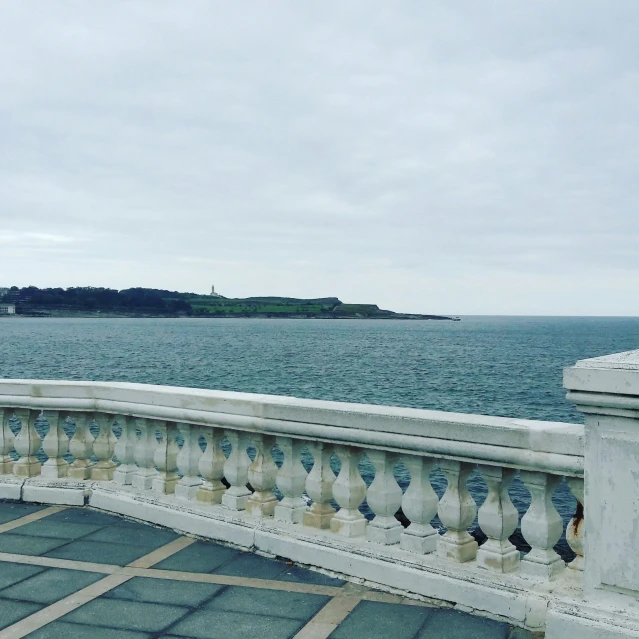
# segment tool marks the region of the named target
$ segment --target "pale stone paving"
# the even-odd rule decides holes
[[[96,548],[115,545],[100,538],[116,537],[124,531],[122,547],[128,534],[138,557],[121,565],[29,554],[0,552],[0,614],[5,604],[13,607],[13,616],[4,613],[0,639],[16,639],[30,635],[34,639],[68,638],[94,636],[106,639],[182,638],[205,639],[252,636],[255,630],[267,638],[323,639],[345,637],[382,638],[389,622],[395,624],[393,635],[399,639],[414,637],[508,639],[512,630],[505,624],[430,607],[414,600],[375,591],[281,562],[180,536],[153,527],[86,509],[0,503],[0,514],[6,521],[0,525],[0,548],[9,535],[23,538],[27,550],[30,541],[47,538],[37,536],[48,533],[41,525],[50,522],[51,539],[61,544],[42,554],[61,554],[64,547],[78,543],[93,544]],[[179,570],[193,565],[191,557],[204,561],[222,552],[220,570],[238,575]],[[244,558],[252,561],[261,575],[269,568],[275,578],[266,579],[255,576],[241,576]],[[84,587],[78,577],[66,581],[64,575],[84,574],[95,581]],[[457,633],[463,628],[472,634],[446,634],[449,627]],[[436,621],[451,612],[455,615],[446,621]],[[403,621],[397,627],[394,610]],[[168,534],[174,538],[165,543]],[[129,552],[119,554],[124,559]]]

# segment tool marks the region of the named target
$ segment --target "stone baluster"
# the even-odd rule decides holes
[[[413,456],[404,456],[402,459],[411,476],[410,483],[402,499],[402,511],[411,523],[401,534],[400,545],[403,550],[421,554],[433,553],[436,549],[438,535],[436,530],[430,523],[437,513],[439,499],[430,482],[430,473],[436,466],[436,460]]]
[[[472,560],[476,557],[478,545],[466,529],[471,525],[477,513],[477,507],[467,488],[467,481],[473,471],[474,464],[450,460],[440,460],[439,467],[447,481],[447,488],[439,503],[438,510],[439,518],[447,528],[447,532],[437,540],[437,550],[439,554],[454,561],[462,563]]]
[[[257,434],[251,434],[250,439],[256,449],[256,455],[248,470],[248,479],[254,491],[248,498],[246,511],[253,516],[268,517],[273,516],[275,507],[279,501],[273,492],[276,482],[277,467],[274,462],[271,451],[275,443],[275,438],[269,435]]]
[[[403,528],[400,522],[395,518],[395,514],[401,506],[402,498],[402,491],[395,478],[393,470],[398,455],[384,451],[371,449],[366,453],[375,470],[375,476],[367,492],[367,502],[375,517],[368,525],[366,529],[366,538],[370,542],[386,545],[399,544]]]
[[[115,453],[120,463],[114,472],[113,481],[118,484],[123,485],[131,485],[134,474],[139,470],[135,462],[135,452],[138,441],[136,430],[136,418],[128,415],[124,415],[117,418],[118,423],[121,427],[121,435],[115,446]]]
[[[305,512],[303,516],[303,525],[321,529],[330,528],[330,522],[336,511],[330,503],[333,497],[332,488],[336,478],[330,464],[332,453],[332,446],[321,442],[317,442],[313,444],[309,444],[309,448],[314,460],[313,466],[306,479],[306,492],[312,500],[312,504]]]
[[[73,418],[76,428],[69,445],[71,454],[74,456],[74,460],[69,467],[68,474],[70,478],[82,480],[89,478],[92,466],[91,458],[93,453],[93,447],[94,437],[90,431],[90,427],[93,420],[93,414],[89,412],[82,412],[74,414]]]
[[[284,456],[282,465],[277,472],[276,484],[284,498],[275,506],[274,515],[276,520],[294,523],[302,522],[307,506],[306,501],[302,498],[305,488],[307,473],[301,461],[302,450],[305,446],[305,442],[286,437],[277,437],[277,443]]]
[[[0,474],[12,474],[14,461],[11,456],[10,453],[14,446],[14,435],[10,427],[10,421],[14,413],[14,409],[10,408],[0,408]]]
[[[178,468],[182,476],[176,485],[175,492],[176,497],[186,500],[195,500],[198,490],[202,483],[202,479],[198,475],[199,471],[198,467],[202,452],[199,443],[199,439],[201,431],[200,426],[184,423],[178,423],[177,427],[183,439],[183,445],[177,457],[177,462]]]
[[[64,423],[66,415],[59,411],[45,411],[45,417],[49,424],[49,430],[42,443],[43,449],[48,457],[47,461],[42,466],[41,473],[43,477],[52,478],[60,478],[68,476],[69,463],[63,458],[69,449],[69,440],[64,430]]]
[[[521,530],[524,537],[532,549],[521,561],[521,574],[545,580],[551,580],[561,573],[565,567],[565,563],[553,548],[560,538],[563,530],[563,522],[552,501],[552,495],[562,478],[542,472],[528,471],[521,470],[520,478],[531,494],[531,503],[521,522]]]
[[[117,442],[113,429],[114,415],[106,413],[95,413],[95,420],[99,428],[99,432],[93,443],[93,452],[98,460],[91,469],[91,479],[99,481],[112,481],[116,467],[113,457],[115,446]]]
[[[364,535],[367,521],[358,508],[364,500],[366,493],[366,485],[359,472],[358,465],[361,454],[361,449],[354,447],[339,445],[334,450],[341,463],[341,469],[333,485],[333,498],[340,508],[330,521],[330,528],[332,532],[348,537],[355,537]]]
[[[16,415],[21,423],[21,430],[15,438],[14,443],[16,452],[20,455],[20,459],[14,463],[13,470],[14,474],[23,477],[33,477],[39,475],[41,470],[41,466],[40,462],[36,456],[41,444],[41,440],[35,428],[35,422],[40,415],[41,411],[30,409],[16,409]]]
[[[486,465],[480,465],[479,470],[488,488],[487,497],[479,510],[478,521],[481,528],[488,538],[484,544],[478,549],[477,558],[478,566],[496,572],[503,573],[512,572],[518,568],[520,561],[520,553],[508,539],[516,529],[519,521],[518,512],[512,503],[508,491],[510,485],[516,474],[516,470]]]
[[[131,484],[135,488],[145,490],[152,488],[153,479],[156,474],[153,457],[157,444],[155,420],[143,418],[136,418],[136,423],[137,427],[140,431],[140,437],[135,448],[134,457],[137,466],[137,470],[133,475]]]
[[[177,457],[179,450],[176,440],[176,424],[173,422],[165,422],[161,421],[157,423],[160,436],[160,440],[156,447],[154,454],[154,462],[159,472],[153,477],[152,484],[153,491],[162,494],[173,494],[179,477],[176,472],[177,466]]]
[[[199,471],[203,478],[203,482],[198,488],[196,495],[197,501],[209,504],[220,504],[226,489],[225,485],[221,481],[224,476],[224,469],[226,458],[222,449],[222,441],[224,434],[222,430],[217,428],[202,428],[202,434],[206,443],[206,448],[199,461],[198,466]]]
[[[245,510],[247,506],[248,498],[252,492],[247,488],[248,478],[248,471],[251,461],[247,453],[248,441],[248,434],[238,431],[228,430],[224,432],[231,446],[231,452],[224,465],[224,475],[230,486],[223,495],[222,500],[222,504],[229,509],[238,511]]]
[[[569,522],[566,532],[566,538],[569,545],[576,555],[575,559],[566,566],[572,569],[583,571],[584,567],[584,479],[575,477],[567,477],[567,484],[570,490],[577,502],[575,514]]]

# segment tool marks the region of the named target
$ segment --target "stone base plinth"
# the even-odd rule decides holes
[[[69,465],[65,460],[59,459],[51,458],[42,465],[41,476],[48,479],[64,478],[67,477]]]
[[[459,563],[462,563],[473,560],[477,555],[478,544],[469,534],[467,540],[461,539],[461,540],[456,537],[450,536],[446,533],[437,540],[437,553],[441,556]]]
[[[330,531],[345,537],[356,537],[365,535],[366,529],[368,522],[358,510],[350,511],[341,508],[332,518],[330,522]]]
[[[14,463],[13,468],[13,473],[19,477],[30,478],[41,474],[41,465],[37,458],[25,457],[27,458],[22,458]]]
[[[276,520],[290,523],[301,523],[303,520],[307,509],[306,505],[292,506],[280,503],[275,506],[274,513],[274,517]]]
[[[401,535],[404,529],[400,523],[395,519],[397,525],[383,526],[375,525],[375,519],[366,526],[366,537],[369,542],[386,545],[392,545],[400,543]]]
[[[76,461],[70,465],[68,470],[67,475],[70,479],[78,480],[82,480],[89,479],[91,472],[92,464],[88,463],[85,465],[76,465]],[[84,462],[84,460],[75,460],[77,461]]]
[[[141,472],[139,471],[133,476],[131,484],[134,488],[141,490],[146,490],[151,489],[153,481],[156,471],[153,470],[152,472]]]
[[[330,528],[330,523],[336,512],[336,510],[328,503],[324,503],[314,502],[306,511],[303,516],[303,525],[319,529],[326,529]]]
[[[227,490],[222,497],[222,505],[231,510],[238,511],[244,511],[247,507],[249,497],[251,494],[248,490],[244,493],[239,493],[232,492],[233,488]]]
[[[175,494],[176,485],[178,480],[177,476],[170,478],[168,478],[158,474],[157,476],[153,478],[152,485],[152,491],[162,494]]]
[[[196,500],[202,503],[211,504],[218,504],[222,503],[223,496],[226,491],[225,487],[214,489],[206,486],[202,486],[198,488],[196,495]]]
[[[400,537],[400,548],[409,552],[420,554],[428,554],[436,551],[438,535],[434,530],[430,535],[422,536],[414,535],[404,531]]]
[[[551,581],[557,578],[565,569],[565,562],[558,556],[548,563],[541,561],[537,561],[536,558],[529,558],[530,553],[520,561],[520,576],[538,579],[545,581]]]
[[[197,493],[202,484],[201,483],[193,484],[183,484],[178,481],[175,487],[175,495],[178,499],[189,500],[196,500]]]
[[[257,497],[255,492],[247,500],[246,510],[251,516],[262,517],[272,517],[274,514],[275,508],[278,503],[277,498],[272,494],[265,498]]]
[[[503,549],[487,547],[490,540],[480,547],[477,553],[477,565],[482,568],[500,573],[507,573],[516,570],[520,564],[520,552],[511,544],[508,545],[511,547]]]

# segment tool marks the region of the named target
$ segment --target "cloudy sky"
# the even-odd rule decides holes
[[[427,1],[392,3],[370,0],[340,2],[176,0],[4,0],[0,5],[0,285],[150,287],[206,292],[213,283],[223,295],[333,296],[403,311],[466,314],[564,314],[639,315],[639,4],[637,0]]]

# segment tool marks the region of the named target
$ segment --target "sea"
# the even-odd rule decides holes
[[[561,370],[579,360],[639,348],[639,318],[615,317],[544,317],[462,316],[461,321],[341,320],[285,319],[33,318],[0,317],[0,378],[120,381],[293,396],[307,398],[421,408],[519,418],[580,423],[583,418],[565,398]],[[574,499],[563,482],[555,492],[554,503],[566,523],[576,508]],[[529,494],[518,479],[513,482],[509,494],[522,516],[529,504]],[[487,494],[483,480],[476,472],[468,484],[479,506]],[[370,484],[375,473],[365,456],[359,466],[364,480]],[[395,467],[396,477],[404,489],[410,478],[401,462]],[[431,476],[436,491],[441,495],[447,483],[437,471]],[[571,552],[563,538],[556,549],[569,560]],[[364,502],[361,510],[369,518],[373,516]],[[312,459],[305,457],[305,466],[310,467]],[[472,529],[480,536],[475,522]]]

